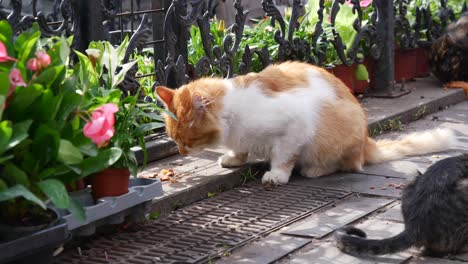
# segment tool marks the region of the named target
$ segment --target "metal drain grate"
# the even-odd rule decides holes
[[[55,263],[133,263],[137,264],[150,263],[197,263],[207,261],[210,257],[218,254],[230,248],[239,246],[261,235],[272,231],[289,222],[299,219],[309,213],[346,196],[349,192],[291,184],[280,186],[270,191],[266,190],[258,183],[250,187],[242,187],[225,192],[211,198],[176,211],[164,219],[149,222],[143,226],[141,230],[131,233],[118,233],[105,237],[99,237],[85,246],[89,249],[82,250],[80,257],[75,250],[64,252]]]

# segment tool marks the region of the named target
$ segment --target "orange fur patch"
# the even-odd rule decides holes
[[[361,169],[364,162],[364,148],[368,138],[366,114],[363,109],[352,101],[347,100],[343,98],[333,104],[329,103],[322,106],[321,121],[312,144],[312,148],[308,149],[308,157],[314,157],[314,166],[325,168],[335,167],[349,171]]]
[[[465,93],[465,97],[468,97],[468,82],[460,81],[453,81],[443,85],[446,87],[444,88],[464,89]]]
[[[358,102],[347,86],[339,79],[329,72],[322,68],[309,64],[293,61],[290,61],[279,64],[271,65],[259,73],[251,73],[233,78],[235,85],[246,88],[253,83],[256,82],[263,84],[261,87],[267,96],[273,96],[277,93],[283,92],[298,88],[305,88],[309,86],[308,80],[309,74],[308,70],[313,69],[321,73],[321,75],[335,90],[338,97],[356,102]]]
[[[165,118],[166,128],[167,134],[178,143],[180,154],[188,154],[191,148],[210,145],[214,143],[218,140],[220,131],[217,115],[222,107],[222,98],[225,92],[226,87],[221,79],[213,78],[203,78],[190,83],[179,88],[173,91],[173,96],[170,104],[166,104],[166,108],[176,116],[178,120],[175,120],[167,114]],[[194,95],[196,94],[204,98],[204,103],[206,103],[205,109],[201,114],[194,106]]]

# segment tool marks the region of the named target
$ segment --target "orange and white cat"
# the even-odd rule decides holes
[[[175,90],[160,86],[155,91],[166,106],[177,118],[165,117],[167,134],[176,141],[181,155],[197,152],[207,147],[222,146],[228,150],[219,160],[222,167],[242,166],[246,161],[249,153],[270,160],[271,170],[264,175],[262,181],[283,184],[288,182],[293,167],[298,164],[304,177],[315,177],[330,174],[336,171],[361,171],[364,164],[396,159],[409,155],[414,155],[446,150],[456,140],[452,131],[442,129],[408,135],[396,140],[375,141],[368,137],[366,113],[346,86],[333,75],[319,67],[299,62],[286,62],[268,67],[260,73],[251,73],[231,79],[205,78],[194,81]]]

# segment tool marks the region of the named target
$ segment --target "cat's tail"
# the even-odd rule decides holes
[[[453,147],[457,141],[455,134],[451,129],[443,128],[441,129],[436,129],[423,132],[418,132],[402,136],[394,140],[389,140],[387,139],[375,141],[371,138],[368,138],[368,140],[365,151],[365,159],[366,163],[377,163],[392,160],[400,159],[406,156],[417,155],[421,155],[430,153],[443,151]]]
[[[406,231],[404,231],[397,235],[389,238],[379,240],[377,239],[367,239],[365,232],[357,228],[350,226],[346,226],[339,229],[335,232],[335,238],[338,248],[343,252],[354,255],[380,255],[394,253],[410,248],[413,244],[413,242]]]

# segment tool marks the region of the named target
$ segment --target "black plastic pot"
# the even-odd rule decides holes
[[[2,243],[0,243],[0,264],[6,263],[25,264],[29,264],[33,263],[38,264],[52,263],[53,253],[55,248],[70,239],[71,235],[68,229],[67,224],[64,220],[60,219],[57,224],[39,231],[25,235],[19,238]]]
[[[48,210],[53,214],[55,215],[55,217],[53,221],[47,224],[44,224],[32,226],[15,226],[7,225],[0,223],[0,243],[8,241],[17,239],[34,233],[47,228],[50,227],[57,225],[59,222],[59,213],[54,209],[49,208]]]

